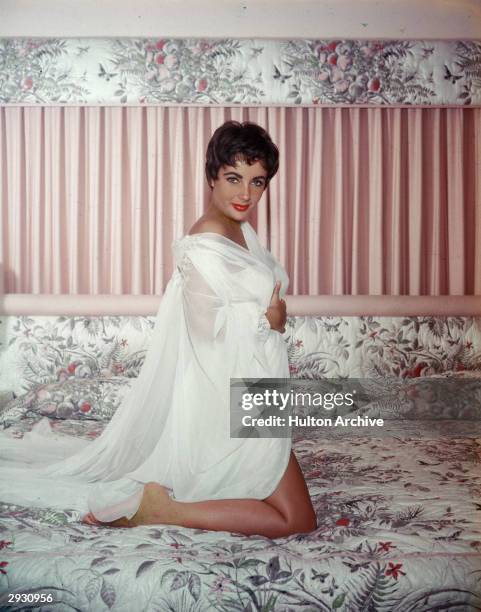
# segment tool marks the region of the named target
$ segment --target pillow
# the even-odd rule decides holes
[[[34,416],[45,416],[55,419],[85,419],[109,422],[121,402],[132,386],[133,378],[121,377],[94,378],[69,379],[37,386],[25,394],[10,401],[3,408],[0,415],[0,422],[5,429],[22,418]]]
[[[452,419],[481,420],[481,372],[450,371],[445,373],[421,377],[389,380],[391,384],[383,385],[384,393],[383,397],[375,394],[372,402],[362,408],[362,413],[367,416],[391,419],[424,420]]]

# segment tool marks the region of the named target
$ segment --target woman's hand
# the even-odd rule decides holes
[[[271,299],[270,304],[265,314],[265,315],[269,322],[272,329],[281,333],[285,333],[285,326],[287,317],[286,312],[286,304],[284,300],[279,298],[279,294],[281,286],[281,282],[277,280]]]

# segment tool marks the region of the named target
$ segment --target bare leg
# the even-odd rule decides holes
[[[100,523],[90,514],[90,520],[83,520],[91,523],[116,527],[131,527],[143,524],[173,524],[186,527],[220,531],[227,531],[241,533],[247,535],[261,535],[272,538],[285,536],[295,533],[310,532],[317,527],[316,517],[302,473],[293,452],[292,452],[286,471],[274,493],[265,500],[242,499],[214,500],[199,502],[178,502],[170,498],[165,488],[155,482],[145,485],[143,498],[138,512],[129,520],[125,518],[109,523]]]

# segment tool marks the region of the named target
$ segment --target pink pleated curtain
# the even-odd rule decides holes
[[[290,294],[453,295],[481,294],[481,108],[410,108],[178,107],[0,107],[0,257],[0,290],[6,293],[59,294],[162,294],[172,271],[171,241],[184,235],[208,205],[209,192],[204,175],[205,149],[213,131],[227,119],[254,121],[267,129],[280,151],[280,169],[263,198],[252,221],[263,241],[284,264],[291,279]]]

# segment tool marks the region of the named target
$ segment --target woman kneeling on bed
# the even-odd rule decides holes
[[[175,328],[179,348],[177,354],[176,389],[171,393],[164,427],[150,456],[129,477],[141,482],[152,470],[152,465],[159,461],[159,472],[144,485],[138,509],[130,519],[125,516],[114,521],[102,522],[91,511],[82,522],[120,527],[154,524],[172,524],[188,527],[277,537],[314,530],[317,526],[316,517],[303,476],[288,439],[232,439],[229,435],[229,378],[289,378],[286,344],[282,338],[286,321],[286,307],[283,299],[288,283],[287,275],[272,255],[261,246],[254,231],[247,221],[278,168],[278,150],[266,132],[257,124],[229,121],[216,130],[207,148],[206,175],[212,192],[207,212],[194,224],[188,235],[173,245],[177,268],[170,282],[176,288],[169,296],[176,306],[176,317],[164,324]]]

